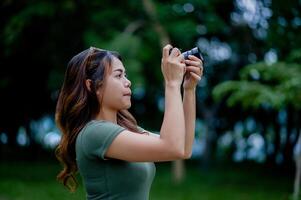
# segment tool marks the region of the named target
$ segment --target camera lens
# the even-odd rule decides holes
[[[204,59],[198,47],[195,47],[190,50],[183,52],[182,54],[184,57],[184,59],[188,59],[189,54],[190,55],[193,55],[197,57],[202,60],[203,64],[204,63]],[[170,49],[169,51],[169,55],[171,53],[172,49]]]
[[[190,55],[193,55],[197,57],[202,60],[202,62],[204,61],[203,56],[202,56],[198,47],[196,47],[192,49],[184,52],[182,53],[184,57],[184,59],[188,59],[189,54]]]

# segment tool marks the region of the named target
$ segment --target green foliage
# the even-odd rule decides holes
[[[255,109],[262,105],[274,107],[279,108],[283,106],[284,99],[282,95],[274,92],[272,87],[263,85],[257,82],[239,81],[227,81],[216,86],[213,91],[213,95],[216,100],[221,98],[227,95],[229,95],[227,102],[228,106],[242,105],[243,108],[248,109],[250,108]]]
[[[182,43],[180,44],[174,44],[176,45],[180,45],[179,48],[191,48],[191,43],[197,35],[196,28],[197,24],[191,20],[187,19],[185,21],[185,19],[180,23],[176,22],[178,21],[173,21],[168,24],[168,30],[174,41],[177,41],[177,43]],[[189,50],[187,49],[182,49],[182,51]]]
[[[213,91],[213,95],[216,100],[219,100],[224,97],[228,97],[226,102],[230,106],[241,105],[245,108],[257,109],[261,106],[267,106],[278,110],[288,105],[292,105],[299,110],[301,107],[301,65],[295,64],[291,64],[280,62],[270,65],[261,62],[244,67],[239,73],[240,80],[236,81],[226,81],[216,86]]]
[[[51,2],[43,1],[45,2],[39,2],[26,7],[18,13],[11,17],[8,22],[7,22],[3,32],[4,43],[6,47],[8,47],[17,40],[18,40],[21,35],[24,28],[25,27],[30,25],[35,18],[50,18],[54,15],[55,11],[55,7],[53,3]],[[9,48],[6,50],[8,51],[11,49]]]
[[[287,58],[287,62],[292,63],[299,63],[300,65],[301,61],[301,49],[293,49],[291,53],[289,54]]]
[[[206,16],[206,20],[204,24],[208,30],[211,34],[218,34],[220,32],[224,31],[226,27],[226,25],[224,21],[219,16],[214,13],[208,13]]]
[[[38,117],[50,110],[54,112],[55,96],[61,85],[67,63],[73,55],[91,46],[119,51],[122,57],[133,88],[143,86],[146,92],[141,107],[145,108],[145,112],[140,114],[139,118],[147,124],[153,125],[154,116],[159,122],[158,96],[163,94],[161,66],[161,42],[157,24],[162,24],[161,28],[173,45],[183,50],[187,50],[197,45],[203,45],[205,59],[204,76],[197,91],[198,117],[202,117],[207,122],[214,121],[219,109],[225,110],[224,104],[217,104],[211,100],[212,96],[210,92],[214,86],[213,95],[216,100],[227,99],[228,106],[241,105],[247,109],[256,109],[261,106],[266,106],[279,109],[289,105],[297,109],[301,108],[300,67],[301,60],[300,13],[300,1],[291,1],[273,0],[271,4],[266,1],[257,1],[260,5],[265,3],[270,4],[265,9],[255,11],[262,14],[269,15],[269,8],[272,16],[266,21],[259,19],[261,25],[265,27],[260,32],[267,33],[266,37],[257,38],[255,33],[258,29],[259,23],[252,26],[245,22],[236,24],[232,19],[233,13],[239,9],[235,4],[239,1],[215,0],[190,0],[160,1],[150,0],[154,5],[155,11],[154,16],[150,16],[144,7],[144,1],[123,1],[119,0],[111,1],[75,1],[69,0],[53,1],[49,0],[35,1],[7,1],[1,3],[0,46],[1,50],[0,59],[0,93],[4,96],[1,109],[3,117],[2,124],[8,127],[16,127],[23,123],[27,123],[31,117]],[[271,49],[276,51],[280,62],[270,65],[257,61],[264,59],[265,53]],[[231,51],[227,60],[217,59],[225,49],[220,48],[222,43]],[[214,132],[218,123],[213,123],[209,130]],[[18,116],[11,112],[11,107],[18,109]],[[221,80],[231,80],[220,84],[215,87]],[[225,119],[224,124],[228,124],[232,120]],[[24,99],[21,104],[14,100]],[[9,141],[16,141],[16,138],[9,138]],[[159,129],[154,125],[151,129]],[[133,111],[139,110],[133,106]],[[34,105],[38,101],[41,105]]]
[[[301,66],[295,64],[291,64],[282,62],[278,62],[271,65],[269,65],[263,62],[257,62],[259,63],[249,65],[243,68],[242,69],[239,73],[241,81],[242,80],[246,80],[259,79],[256,81],[270,85],[280,84],[283,82],[287,81],[293,77],[299,74],[301,70]]]

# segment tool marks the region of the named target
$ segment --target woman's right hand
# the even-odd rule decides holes
[[[168,44],[163,49],[162,58],[161,69],[165,80],[165,84],[167,85],[176,86],[180,87],[185,73],[185,62],[184,58],[179,49],[175,48],[172,48],[172,46]],[[170,49],[172,49],[171,53],[170,54]]]

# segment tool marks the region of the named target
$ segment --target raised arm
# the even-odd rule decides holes
[[[189,56],[189,60],[185,60],[186,65],[186,72],[184,81],[183,85],[184,93],[183,102],[183,106],[185,117],[185,133],[186,131],[185,140],[185,158],[190,158],[192,153],[192,146],[194,141],[195,131],[196,109],[196,86],[198,82],[201,78],[203,71],[202,61],[196,57],[194,56]]]
[[[165,83],[165,108],[164,117],[160,132],[160,137],[156,137],[143,134],[134,133],[126,130],[120,133],[113,141],[106,153],[106,157],[119,159],[129,161],[166,161],[185,158],[185,126],[184,113],[182,99],[180,90],[185,68],[185,65],[183,57],[178,49],[173,49],[170,55],[169,51],[172,47],[168,45],[163,48],[162,62],[161,67]]]

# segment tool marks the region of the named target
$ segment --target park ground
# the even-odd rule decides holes
[[[156,176],[151,189],[150,200],[245,200],[290,200],[292,195],[293,185],[293,173],[273,169],[270,170],[266,167],[251,164],[219,165],[205,169],[199,167],[198,163],[187,162],[186,167],[186,178],[182,183],[178,184],[173,183],[171,168],[171,162],[156,164],[157,168]],[[60,165],[54,161],[27,162],[29,161],[8,161],[0,163],[0,200],[65,200],[70,199],[77,200],[81,200],[85,199],[85,192],[81,183],[75,193],[71,193],[64,188],[61,184],[57,182],[55,177],[60,169]]]

